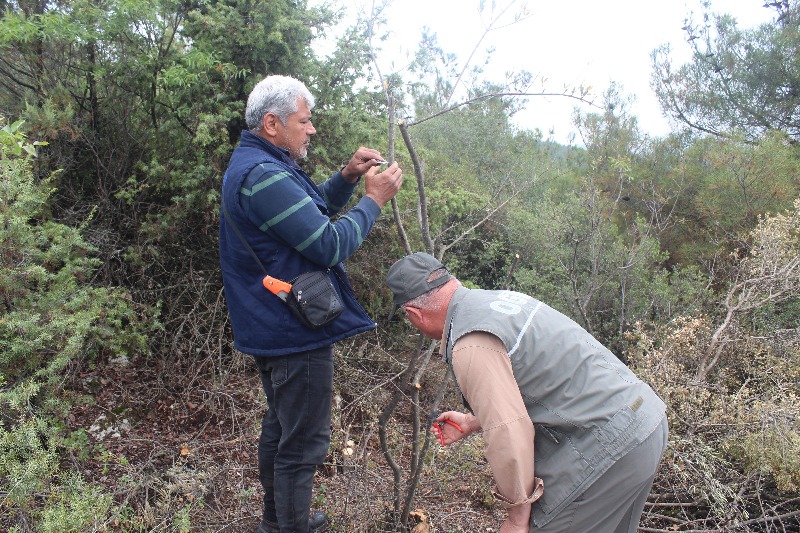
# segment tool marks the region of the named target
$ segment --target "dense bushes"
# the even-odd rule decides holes
[[[631,360],[638,374],[652,384],[669,406],[670,430],[670,449],[658,481],[649,518],[651,523],[683,529],[773,531],[798,522],[797,498],[800,494],[800,341],[796,330],[783,330],[753,318],[763,311],[762,306],[749,305],[756,301],[763,303],[772,299],[797,300],[800,285],[800,199],[790,211],[763,218],[749,236],[750,253],[734,262],[739,275],[731,280],[720,312],[708,315],[700,313],[680,316],[663,326],[640,324],[626,336],[631,343]],[[749,293],[742,285],[756,289]],[[780,272],[779,279],[769,277]]]
[[[124,290],[93,286],[91,281],[98,262],[81,234],[81,228],[71,228],[53,221],[49,212],[49,201],[57,181],[57,174],[45,180],[36,180],[31,170],[37,147],[26,142],[17,123],[3,125],[0,135],[0,247],[2,251],[0,285],[2,317],[0,321],[0,477],[3,487],[0,523],[36,523],[39,531],[82,531],[102,523],[111,502],[110,496],[61,464],[63,454],[72,447],[83,447],[82,436],[66,434],[63,420],[74,399],[64,394],[63,384],[75,378],[72,371],[102,355],[103,359],[127,356],[145,349],[145,332],[141,326],[141,317]]]

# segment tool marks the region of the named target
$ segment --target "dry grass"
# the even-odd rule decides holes
[[[105,525],[109,531],[166,531],[251,532],[257,526],[261,511],[261,491],[257,476],[257,443],[261,416],[266,406],[252,359],[236,353],[227,360],[195,359],[188,354],[170,361],[141,358],[126,364],[104,364],[78,374],[73,384],[74,392],[92,397],[92,401],[73,407],[68,419],[71,430],[90,428],[88,460],[73,459],[71,467],[78,465],[85,480],[101,485],[114,496],[116,515]],[[365,343],[344,345],[337,349],[337,374],[331,451],[316,477],[315,506],[327,512],[334,532],[365,532],[391,531],[392,475],[379,449],[374,416],[389,388],[396,362],[374,346]],[[481,441],[476,440],[448,449],[432,446],[414,505],[428,517],[431,533],[497,531],[505,513],[490,500],[491,475],[481,453]],[[404,426],[397,422],[392,431],[397,463],[404,464],[407,445]]]

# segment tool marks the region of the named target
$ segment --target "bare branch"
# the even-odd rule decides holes
[[[410,155],[414,167],[417,180],[418,196],[418,220],[424,244],[427,252],[432,255],[434,254],[434,247],[433,242],[430,236],[430,232],[425,184],[424,168],[422,162],[415,149],[408,130],[408,124],[401,119],[398,123],[403,138]]]
[[[555,96],[564,97],[576,100],[599,109],[603,109],[592,101],[587,98],[585,94],[575,95],[568,92],[555,93],[547,92],[502,92],[477,96],[461,102],[439,111],[425,118],[419,120],[408,122],[408,127],[415,126],[444,114],[458,108],[492,98],[509,97],[538,96]]]
[[[391,163],[395,161],[395,114],[396,112],[394,96],[389,92],[387,92],[387,99],[389,110],[388,145],[388,159]],[[391,202],[393,216],[398,232],[398,234],[406,254],[411,254],[412,251],[409,240],[403,225],[396,197],[392,197]]]
[[[507,6],[503,8],[499,15],[492,19],[475,45],[469,56],[465,62],[461,71],[453,84],[453,89],[444,106],[448,106],[452,97],[455,93],[455,91],[462,79],[464,74],[471,63],[474,56],[485,38],[494,28],[495,23],[505,14],[507,10],[511,8],[516,0],[512,0]]]
[[[447,244],[441,247],[437,257],[441,260],[446,252],[447,251],[491,218],[495,213],[501,209],[520,193],[518,191],[501,203],[493,208],[480,220],[468,228],[460,235]]]

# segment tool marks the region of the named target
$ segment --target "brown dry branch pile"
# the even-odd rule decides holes
[[[78,373],[72,381],[71,393],[93,398],[72,408],[68,421],[71,430],[88,429],[88,461],[73,460],[86,480],[103,485],[113,496],[118,515],[107,527],[111,531],[179,531],[187,516],[191,531],[224,532],[252,532],[258,524],[261,510],[261,493],[257,470],[257,442],[261,416],[266,406],[252,359],[239,353],[227,361],[194,358],[187,354],[170,360],[138,358],[129,362],[99,363],[95,368]],[[362,357],[358,365],[345,364],[341,352],[356,349],[346,345],[337,350],[337,381],[331,451],[316,480],[315,506],[327,512],[334,532],[386,532],[392,493],[390,472],[381,453],[374,424],[377,403],[390,385],[364,353],[365,344],[352,357]],[[481,453],[482,444],[478,438],[447,450],[433,445],[428,458],[429,465],[420,483],[411,524],[431,533],[497,531],[505,512],[491,500],[491,475]],[[406,431],[398,423],[392,432],[400,451]],[[360,391],[341,390],[346,383],[359,383]],[[404,456],[394,458],[402,465]]]

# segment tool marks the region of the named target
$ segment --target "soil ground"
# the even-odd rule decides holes
[[[258,525],[261,511],[261,491],[257,476],[257,438],[266,405],[253,362],[246,356],[234,356],[233,363],[213,360],[195,361],[185,357],[169,364],[156,358],[103,364],[74,376],[71,392],[86,399],[70,411],[68,423],[72,430],[88,429],[87,457],[73,459],[86,480],[103,485],[113,496],[117,514],[109,529],[123,531],[174,531],[253,532]],[[392,475],[378,445],[374,430],[353,429],[355,406],[363,397],[347,404],[337,393],[331,453],[316,476],[315,507],[328,513],[332,532],[378,532],[394,530],[385,526],[393,502]],[[414,532],[440,533],[497,531],[506,513],[491,498],[491,474],[480,452],[480,438],[445,449],[434,443],[429,448],[427,467],[418,486],[413,525],[422,518],[426,525],[420,525]],[[402,428],[391,439],[403,439]],[[408,464],[404,457],[397,457],[397,464]],[[345,412],[352,418],[344,425]],[[353,455],[343,450],[350,445]]]

